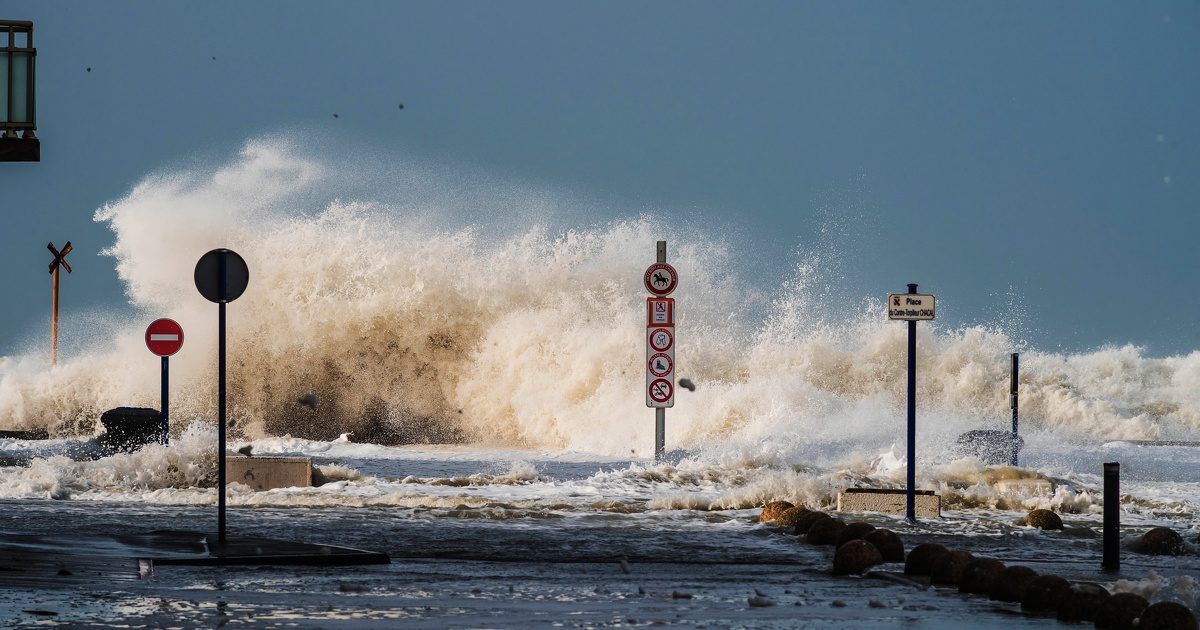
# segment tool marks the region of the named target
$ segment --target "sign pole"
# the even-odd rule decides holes
[[[160,424],[161,432],[161,443],[166,446],[169,442],[169,356],[163,356],[161,359],[161,420]]]
[[[56,354],[58,330],[59,308],[59,267],[61,266],[71,273],[71,269],[64,257],[73,249],[69,240],[61,252],[54,247],[52,242],[48,243],[48,248],[55,257],[54,261],[49,266],[49,270],[53,277],[52,314],[51,367],[56,364]]]
[[[219,306],[219,353],[218,432],[218,464],[219,490],[218,541],[223,545],[226,541],[226,354],[226,301],[220,301]],[[222,299],[227,299],[227,256],[221,255],[219,263],[219,293]]]
[[[656,407],[655,434],[655,458],[656,462],[661,462],[665,454],[665,413],[666,409],[663,407]],[[666,263],[666,241],[657,241],[656,248],[656,263]]]
[[[1018,374],[1019,354],[1015,352],[1011,354],[1011,385],[1010,389],[1011,399],[1012,423],[1012,439],[1010,463],[1014,467],[1018,467]]]
[[[916,418],[915,407],[916,385],[916,320],[909,320],[908,325],[908,375],[907,392],[908,396],[907,407],[907,477],[906,520],[910,523],[915,523],[915,464]],[[916,294],[917,284],[911,282],[908,286],[908,294]]]

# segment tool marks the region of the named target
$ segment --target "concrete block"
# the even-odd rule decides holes
[[[244,484],[257,491],[289,487],[312,487],[312,459],[303,457],[266,457],[262,456],[244,457],[226,456],[226,478],[229,483],[235,482]]]
[[[1029,496],[1049,496],[1053,495],[1055,489],[1053,483],[1047,479],[1026,479],[1004,480],[995,483],[994,487],[998,493],[1007,495],[1018,496],[1022,495]]]
[[[848,488],[838,494],[838,512],[857,512],[870,511],[900,515],[906,515],[906,490],[900,489]],[[915,514],[919,517],[940,517],[940,496],[929,490],[917,490],[915,494]]]

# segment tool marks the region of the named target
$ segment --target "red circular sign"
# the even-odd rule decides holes
[[[649,343],[652,349],[657,352],[666,352],[673,344],[673,335],[669,329],[665,328],[657,328],[652,330],[649,336]]]
[[[673,387],[669,380],[663,379],[654,379],[649,386],[649,394],[652,400],[659,403],[663,403],[671,399]]]
[[[644,284],[648,291],[656,296],[661,297],[667,296],[675,290],[678,280],[677,274],[673,267],[666,263],[657,263],[650,266],[647,270],[644,277]]]
[[[653,355],[648,362],[648,369],[655,377],[664,377],[672,371],[673,367],[673,363],[671,357],[664,353],[659,352]]]
[[[147,346],[152,353],[159,356],[169,356],[177,353],[183,344],[184,336],[181,326],[173,320],[164,318],[152,322],[147,328],[145,338]]]

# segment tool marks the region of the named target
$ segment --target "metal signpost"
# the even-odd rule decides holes
[[[226,304],[240,297],[248,284],[249,272],[245,261],[235,252],[223,248],[209,251],[198,261],[194,273],[194,282],[202,297],[219,304],[218,393],[218,484],[218,541],[222,544],[226,542],[225,514],[226,510],[226,341]]]
[[[145,338],[148,349],[154,354],[161,357],[161,444],[166,445],[169,441],[169,357],[179,351],[183,344],[184,337],[182,327],[173,320],[164,318],[153,321],[147,328]]]
[[[666,241],[657,241],[657,262],[648,268],[644,276],[644,285],[653,296],[647,299],[648,318],[647,327],[647,390],[646,405],[656,409],[655,460],[662,461],[665,451],[665,408],[673,407],[675,388],[674,368],[675,359],[674,299],[666,297],[678,286],[678,276],[673,267],[666,263]]]
[[[888,319],[908,321],[908,354],[907,421],[907,479],[906,520],[911,523],[915,523],[915,428],[916,362],[916,321],[935,319],[935,295],[916,294],[917,284],[908,284],[908,294],[888,294]]]
[[[56,354],[58,330],[59,296],[59,267],[65,268],[67,272],[71,274],[71,267],[65,260],[65,256],[73,249],[69,240],[60,252],[54,247],[52,242],[48,243],[48,248],[55,257],[49,267],[49,271],[53,277],[52,322],[51,366],[56,365]]]

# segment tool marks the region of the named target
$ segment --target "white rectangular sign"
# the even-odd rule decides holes
[[[905,294],[888,294],[888,319],[912,321],[917,320],[935,320],[935,296],[931,294]]]
[[[652,326],[647,327],[646,382],[646,403],[648,407],[656,407],[668,408],[673,407],[675,388],[674,369],[675,347],[675,326],[668,325]]]

